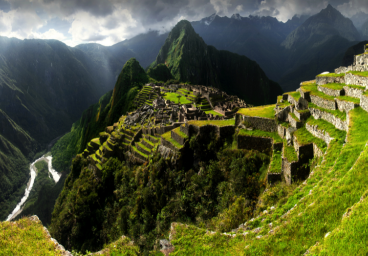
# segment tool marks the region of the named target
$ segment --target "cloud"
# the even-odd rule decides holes
[[[235,13],[239,13],[242,17],[250,15],[271,16],[285,22],[296,14],[300,15],[305,14],[312,15],[325,8],[329,2],[347,16],[353,15],[359,10],[368,10],[368,1],[364,0],[254,0],[103,0],[15,0],[0,0],[0,33],[4,36],[12,36],[20,38],[35,38],[54,37],[70,45],[75,45],[80,43],[95,42],[106,45],[110,45],[150,30],[158,30],[162,33],[169,31],[176,23],[182,19],[193,21],[201,19],[215,13],[221,16],[230,16]]]

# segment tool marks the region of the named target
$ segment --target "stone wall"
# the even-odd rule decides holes
[[[246,121],[251,124],[252,127],[259,130],[271,132],[276,132],[277,130],[277,124],[275,120],[266,118],[256,117],[243,116],[243,121]]]
[[[316,79],[316,84],[318,85],[322,85],[330,83],[345,83],[345,78],[344,76],[340,77],[336,77],[322,76],[317,76]]]
[[[171,131],[171,137],[181,145],[184,145],[185,141],[185,138],[181,137],[180,135],[173,131]]]
[[[335,100],[330,100],[324,99],[320,97],[313,95],[311,95],[311,102],[316,105],[322,108],[333,110],[336,110],[337,108]]]
[[[307,120],[310,116],[311,115],[309,111],[307,112],[299,112],[295,110],[293,112],[297,118],[303,122]]]
[[[360,89],[353,88],[346,86],[344,86],[345,94],[347,96],[357,98],[361,99],[360,98],[363,94],[364,91]]]
[[[338,108],[341,112],[345,111],[347,113],[351,110],[359,106],[359,104],[356,104],[352,102],[336,99],[337,106]]]
[[[288,162],[286,158],[282,158],[282,168],[284,177],[287,184],[291,184],[297,180],[305,180],[309,175],[310,171],[310,167],[307,165],[302,164],[297,162]]]
[[[342,66],[340,67],[335,69],[335,71],[334,71],[336,74],[345,73],[353,70],[353,66],[344,67]]]
[[[282,158],[282,170],[284,177],[286,183],[290,185],[292,182],[292,177],[297,173],[298,163],[296,162],[288,162],[286,158]]]
[[[348,125],[347,121],[344,121],[337,117],[332,114],[328,113],[329,112],[322,111],[318,109],[310,108],[311,114],[315,119],[322,119],[334,125],[337,129],[341,130],[348,131]]]
[[[318,91],[319,91],[327,95],[333,96],[335,97],[343,95],[344,90],[337,90],[328,88],[321,86],[319,86],[317,87]]]
[[[286,135],[286,130],[287,128],[281,125],[278,125],[277,127],[277,131],[280,137],[284,139]]]
[[[288,119],[288,120],[291,126],[298,129],[302,127],[302,123],[301,122],[296,120],[292,117],[290,113],[289,112]]]
[[[329,135],[326,131],[319,129],[318,130],[318,125],[311,125],[307,123],[306,125],[306,129],[314,136],[323,140],[328,144],[331,142],[334,138]]]
[[[352,73],[349,73],[345,75],[345,81],[346,84],[357,85],[363,86],[367,88],[368,88],[368,77],[366,77],[350,74]]]
[[[362,108],[363,109],[368,112],[368,96],[366,95],[362,95],[360,99],[360,105]]]
[[[310,101],[310,92],[308,91],[309,92],[305,92],[300,88],[299,88],[295,91],[298,91],[301,95],[302,98],[308,101]]]
[[[323,157],[324,153],[320,150],[316,144],[313,144],[313,151],[314,157],[319,157],[317,158],[322,157]]]
[[[175,146],[170,143],[172,142],[167,141],[165,138],[161,137],[161,145],[162,145],[174,151],[178,151],[178,150]]]
[[[260,152],[268,152],[272,149],[273,139],[271,138],[256,137],[250,136],[238,135],[237,141],[239,149],[256,150]]]
[[[291,110],[291,108],[292,107],[288,106],[279,111],[276,115],[277,119],[283,121],[287,121],[288,115]]]
[[[297,152],[298,160],[299,163],[308,163],[310,159],[314,158],[313,157],[313,143],[308,144],[304,145],[300,145],[298,142],[296,137],[294,135],[294,139],[293,139],[295,151]]]

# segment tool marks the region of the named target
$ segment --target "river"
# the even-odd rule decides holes
[[[52,156],[47,156],[43,155],[43,156],[37,159],[32,163],[30,165],[30,175],[31,175],[30,179],[27,184],[27,186],[25,190],[25,193],[21,200],[12,212],[7,218],[6,221],[10,221],[11,220],[19,214],[21,213],[22,209],[22,207],[28,198],[31,191],[33,187],[35,179],[37,175],[35,165],[38,161],[46,161],[48,164],[48,168],[49,172],[56,183],[58,182],[60,178],[60,174],[53,169],[52,166]]]

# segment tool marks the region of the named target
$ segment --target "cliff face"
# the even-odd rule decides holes
[[[165,64],[169,69],[174,77],[179,80],[185,82],[190,82],[193,84],[200,84],[219,88],[229,93],[236,94],[247,102],[253,104],[265,104],[273,102],[275,97],[282,92],[281,88],[273,81],[269,80],[257,63],[243,56],[225,51],[219,51],[215,48],[211,46],[207,46],[203,40],[194,30],[188,21],[182,20],[173,28],[158,55],[155,62],[151,63],[151,67],[155,67],[160,64]]]

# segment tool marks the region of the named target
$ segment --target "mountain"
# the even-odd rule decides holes
[[[357,29],[359,32],[361,29],[362,25],[366,22],[368,18],[368,14],[364,12],[360,11],[359,11],[351,17],[350,18],[354,25]]]
[[[231,94],[235,94],[244,99],[247,103],[254,104],[263,104],[272,102],[275,95],[281,92],[280,87],[274,81],[269,80],[257,63],[243,56],[225,51],[218,51],[214,46],[207,46],[201,37],[196,33],[191,25],[188,21],[182,20],[172,30],[168,36],[157,57],[150,67],[155,67],[160,64],[165,64],[175,78],[183,82],[190,82],[193,84],[198,84],[216,87]]]
[[[367,40],[368,38],[368,18],[363,24],[361,27],[361,31],[360,29],[362,39]]]
[[[309,18],[300,26],[287,36],[287,38],[281,44],[287,49],[294,49],[303,45],[309,45],[312,47],[325,43],[331,36],[338,35],[350,41],[357,41],[361,38],[357,30],[354,26],[351,20],[345,17],[338,11],[329,4],[328,6],[319,13]]]
[[[20,40],[13,38],[0,37],[0,118],[1,128],[0,135],[1,141],[0,152],[1,156],[0,167],[0,219],[4,219],[14,206],[24,192],[24,188],[27,182],[29,174],[28,163],[33,160],[37,153],[44,150],[51,140],[67,132],[71,126],[88,106],[96,102],[101,95],[112,89],[115,77],[107,66],[101,66],[82,51],[77,48],[72,48],[56,40]]]
[[[124,64],[131,58],[136,58],[144,68],[149,66],[155,59],[168,34],[161,34],[157,31],[150,31],[147,33],[140,34],[134,37],[115,44],[111,46],[105,46],[93,43],[77,45],[76,48],[81,50],[85,53],[100,66],[104,67],[117,78]],[[101,75],[107,75],[101,71]]]
[[[309,18],[289,35],[282,44],[287,50],[283,59],[285,63],[283,75],[278,81],[285,91],[291,91],[296,89],[299,85],[301,81],[305,81],[313,79],[314,75],[326,71],[332,72],[335,68],[339,67],[345,53],[348,48],[358,42],[350,40],[359,40],[359,34],[350,20],[346,18],[339,12],[330,5],[329,5],[319,13]]]
[[[295,16],[290,20],[285,23],[279,21],[273,17],[262,17],[256,16],[242,17],[238,14],[231,15],[231,18],[222,17],[215,14],[199,21],[192,22],[193,29],[202,37],[206,44],[211,45],[220,50],[227,50],[231,52],[246,56],[251,59],[257,62],[265,72],[270,79],[278,80],[283,72],[283,65],[282,61],[278,61],[284,54],[284,50],[280,45],[290,32],[303,23],[307,16]]]

